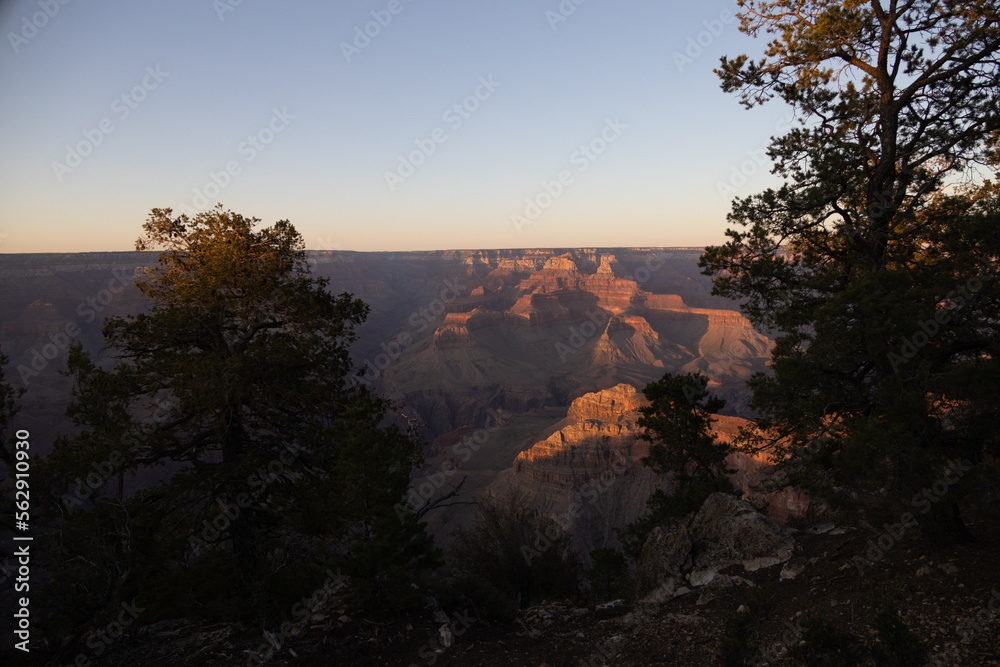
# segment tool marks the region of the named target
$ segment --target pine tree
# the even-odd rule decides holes
[[[707,393],[708,378],[700,373],[679,375],[667,373],[659,380],[646,386],[643,392],[650,405],[640,407],[641,416],[637,423],[644,429],[641,437],[651,443],[648,456],[642,462],[660,475],[669,476],[673,488],[669,494],[659,488],[647,500],[648,513],[625,528],[619,535],[629,556],[637,557],[648,534],[654,527],[668,525],[680,518],[699,509],[710,494],[717,492],[736,493],[728,476],[731,472],[725,460],[734,449],[729,445],[719,442],[712,431],[713,416],[725,406],[725,400]]]
[[[105,593],[94,605],[142,593],[153,614],[184,613],[184,605],[200,605],[202,615],[286,615],[296,596],[313,589],[327,571],[340,570],[369,601],[407,591],[415,571],[436,564],[437,555],[425,530],[412,516],[398,517],[393,509],[407,494],[412,466],[421,460],[418,438],[387,423],[388,403],[352,380],[349,347],[369,307],[349,294],[331,295],[327,279],[311,276],[300,234],[286,220],[258,229],[259,221],[219,208],[193,217],[172,217],[171,209],[153,209],[136,249],[159,252],[159,264],[135,281],[152,306],[142,315],[107,318],[102,333],[117,363],[110,371],[96,366],[78,345],[70,351],[67,374],[75,381],[70,413],[80,433],[59,442],[46,464],[62,516],[59,527],[65,543],[100,552],[87,555],[95,567],[73,575],[82,581],[101,581]],[[105,526],[88,537],[78,528],[96,522]]]
[[[1000,381],[997,365],[1000,318],[998,207],[995,186],[962,177],[989,160],[1000,126],[1000,24],[994,2],[859,2],[741,0],[741,29],[752,37],[764,32],[774,37],[760,60],[723,58],[718,71],[724,91],[736,93],[747,108],[778,98],[795,109],[800,124],[770,144],[775,173],[786,180],[780,188],[734,201],[726,245],[708,248],[700,263],[715,280],[715,293],[740,300],[750,320],[777,335],[770,374],[758,374],[750,383],[762,430],[748,440],[782,460],[789,479],[846,506],[877,508],[898,519],[902,510],[916,514],[926,536],[943,543],[968,539],[959,508],[985,473],[983,455],[997,452],[996,420]],[[918,499],[936,483],[948,492]]]

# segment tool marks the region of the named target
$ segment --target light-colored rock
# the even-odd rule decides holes
[[[644,596],[639,602],[643,604],[661,604],[673,598],[678,589],[678,580],[673,577],[666,577],[655,587]],[[687,591],[688,589],[682,589]]]
[[[624,600],[620,599],[616,599],[611,601],[599,604],[595,606],[595,610],[606,610],[616,608],[624,605]]]
[[[636,388],[627,384],[619,384],[602,391],[587,393],[577,398],[571,403],[568,413],[569,418],[579,421],[593,419],[605,422],[618,422],[626,415],[635,411],[645,403],[643,396],[637,392]]]
[[[454,636],[448,624],[444,624],[439,629],[439,633],[441,640],[440,642],[442,647],[449,648],[454,644]]]
[[[690,565],[690,557],[692,545],[686,529],[683,525],[670,534],[658,526],[652,530],[645,543],[635,571],[635,589],[644,593],[659,587],[667,578],[679,578],[684,567]]]
[[[758,512],[747,503],[727,494],[717,493],[710,496],[699,510],[681,521],[677,529],[669,534],[659,528],[653,530],[647,539],[636,567],[635,589],[641,598],[666,597],[661,593],[653,594],[667,582],[678,579],[687,571],[687,582],[694,588],[709,584],[719,577],[718,571],[735,564],[740,564],[747,572],[783,563],[791,558],[794,546],[793,530]],[[679,590],[673,590],[673,596],[679,595]]]
[[[805,570],[808,563],[804,558],[793,558],[787,562],[786,562],[779,575],[780,580],[789,580],[794,579]]]
[[[712,582],[718,574],[715,569],[693,570],[688,576],[688,580],[692,586],[698,587],[706,585]]]
[[[772,555],[751,559],[743,560],[742,563],[746,571],[751,572],[773,566],[787,561],[792,556],[792,548],[783,549]]]
[[[693,567],[700,569],[712,568],[718,570],[736,563],[742,563],[747,571],[751,571],[783,562],[791,557],[794,545],[793,530],[758,512],[746,502],[724,493],[715,493],[708,498],[693,518],[688,529],[692,545]]]
[[[712,580],[705,584],[706,588],[721,590],[735,587],[734,581],[734,577],[724,574],[717,574]]]

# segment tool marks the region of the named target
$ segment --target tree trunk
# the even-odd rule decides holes
[[[256,563],[256,547],[252,529],[252,518],[249,508],[240,508],[236,500],[240,493],[245,491],[241,479],[232,479],[226,485],[226,510],[230,515],[230,531],[234,555],[245,564],[252,565]],[[235,464],[243,457],[245,445],[245,436],[239,416],[233,415],[226,426],[223,450],[223,465]]]

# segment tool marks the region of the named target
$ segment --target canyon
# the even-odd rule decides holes
[[[413,480],[420,502],[432,501],[462,485],[454,501],[426,514],[430,530],[444,542],[454,525],[467,525],[474,517],[473,499],[482,494],[516,493],[543,512],[574,515],[569,523],[582,550],[614,542],[613,530],[639,515],[651,490],[665,483],[640,463],[648,448],[635,423],[643,386],[669,372],[702,372],[710,378],[709,390],[728,401],[716,425],[721,437],[732,437],[749,412],[745,382],[754,372],[765,371],[773,342],[741,315],[736,303],[711,295],[711,280],[699,272],[699,248],[552,249],[385,252],[309,251],[312,273],[328,279],[331,292],[350,292],[372,307],[352,350],[360,375],[355,378],[396,402],[400,423],[416,424],[427,443],[424,464]],[[104,316],[141,313],[146,302],[133,283],[135,275],[156,263],[155,253],[120,252],[0,256],[0,346],[10,359],[6,379],[25,389],[17,426],[31,430],[42,454],[55,437],[72,429],[64,414],[70,395],[70,381],[62,375],[68,344],[76,339],[105,367],[115,363],[99,332]],[[733,460],[740,486],[748,486],[767,462],[745,459]],[[804,498],[772,499],[772,515],[798,511]]]

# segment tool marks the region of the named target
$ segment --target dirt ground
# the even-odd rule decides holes
[[[297,636],[291,637],[269,656],[263,656],[271,644],[264,635],[222,626],[207,627],[179,621],[139,629],[112,650],[108,664],[173,667],[183,665],[299,665],[306,667],[336,665],[478,667],[546,667],[614,665],[629,666],[675,665],[698,666],[718,665],[718,648],[728,619],[755,600],[770,599],[774,609],[751,634],[750,643],[772,657],[770,664],[795,664],[783,654],[786,647],[799,642],[803,616],[819,611],[839,628],[873,641],[872,617],[883,602],[893,602],[907,626],[930,647],[934,665],[1000,665],[1000,538],[987,536],[978,544],[926,555],[926,545],[912,538],[895,541],[863,528],[817,534],[799,533],[794,558],[786,564],[746,573],[737,565],[722,572],[743,578],[730,588],[708,585],[661,604],[617,603],[598,605],[553,600],[523,611],[514,624],[478,619],[471,610],[442,611],[374,618],[349,618],[332,602]],[[453,645],[444,649],[439,628],[447,624],[452,629]],[[879,536],[886,551],[877,551]],[[786,575],[801,569],[793,579]]]

